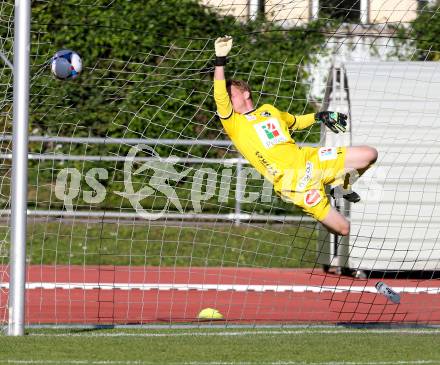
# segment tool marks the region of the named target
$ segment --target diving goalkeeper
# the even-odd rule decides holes
[[[325,147],[317,148],[296,146],[288,130],[300,130],[308,127],[315,123],[323,123],[335,133],[345,132],[347,116],[341,113],[327,111],[297,116],[279,110],[273,106],[267,104],[254,108],[251,89],[246,82],[239,80],[225,80],[224,68],[226,64],[228,54],[232,47],[232,37],[219,37],[215,42],[214,96],[217,108],[217,113],[225,130],[237,149],[254,167],[260,173],[272,183],[277,194],[298,206],[306,213],[322,223],[330,232],[341,235],[349,235],[350,223],[346,218],[330,205],[324,186],[329,185],[333,186],[331,193],[341,191],[343,198],[354,203],[360,200],[359,195],[351,190],[347,177],[352,171],[362,175],[377,159],[377,150],[369,146],[349,147]]]

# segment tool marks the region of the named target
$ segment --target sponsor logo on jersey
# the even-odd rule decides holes
[[[305,174],[300,180],[297,185],[296,190],[297,191],[299,192],[304,191],[309,181],[311,180],[313,172],[313,163],[312,163],[309,161],[307,161],[306,166]]]
[[[262,154],[258,151],[256,151],[255,155],[256,155],[259,160],[259,161],[267,170],[270,175],[275,176],[279,174],[279,172],[275,165],[266,160]]]
[[[260,115],[264,117],[270,117],[271,115],[271,113],[267,111],[263,111]]]
[[[249,121],[253,121],[257,119],[257,117],[255,115],[247,114],[246,113],[245,118]]]
[[[321,195],[318,190],[314,189],[307,191],[304,196],[304,202],[306,206],[312,207],[318,204],[322,199]]]
[[[337,148],[335,147],[323,147],[318,150],[318,154],[320,161],[333,160],[337,158]]]
[[[274,118],[268,120],[254,125],[258,135],[265,148],[269,149],[276,145],[280,143],[287,142],[288,140],[286,136],[282,132],[279,121]]]

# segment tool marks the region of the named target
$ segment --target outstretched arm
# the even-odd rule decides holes
[[[335,133],[344,132],[346,131],[347,121],[347,115],[340,113],[328,111],[322,111],[322,112],[306,114],[306,115],[295,116],[285,112],[282,113],[282,117],[287,123],[290,129],[296,130],[300,130],[308,127],[315,123],[323,123],[331,130]]]
[[[215,42],[215,55],[216,53],[214,76],[214,98],[216,103],[217,109],[217,113],[221,119],[225,119],[229,118],[233,111],[232,104],[226,89],[226,84],[224,68],[227,60],[226,57],[231,49],[232,47],[232,38],[227,36],[218,38]]]
[[[292,114],[286,112],[282,112],[282,117],[287,123],[290,129],[295,130],[301,130],[306,128],[312,125],[316,122],[314,113],[303,115],[290,115]]]

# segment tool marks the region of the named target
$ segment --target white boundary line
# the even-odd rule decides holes
[[[377,334],[381,335],[398,334],[421,335],[440,334],[440,329],[428,329],[424,330],[416,329],[358,329],[348,330],[344,329],[326,330],[285,330],[265,331],[261,330],[241,331],[202,332],[176,332],[154,333],[122,332],[100,332],[98,331],[94,333],[73,333],[69,332],[63,333],[30,333],[29,336],[44,337],[153,337],[203,337],[214,337],[212,336],[227,337],[251,336],[258,335],[278,335],[298,335],[329,334],[333,335],[338,334]]]
[[[146,291],[151,290],[168,291],[172,290],[183,291],[188,291],[192,290],[201,291],[216,290],[214,291],[257,292],[295,292],[299,293],[308,292],[321,293],[326,292],[339,293],[343,292],[362,293],[377,293],[375,286],[322,286],[300,285],[254,285],[232,284],[204,284],[190,283],[186,284],[164,283],[91,283],[66,282],[27,282],[25,288],[30,290],[39,289],[45,289],[50,290],[59,289],[72,290],[76,289],[87,290],[93,290],[97,289],[104,290],[137,290]],[[400,293],[417,293],[440,294],[440,287],[426,287],[407,286],[403,287],[393,287],[393,290]],[[0,289],[9,289],[9,283],[0,283]]]

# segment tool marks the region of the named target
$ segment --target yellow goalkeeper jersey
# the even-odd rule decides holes
[[[238,150],[257,170],[261,174],[274,184],[280,180],[286,170],[303,170],[306,163],[304,155],[289,133],[289,129],[296,130],[306,128],[315,123],[314,114],[295,116],[286,112],[282,112],[267,103],[256,109],[245,114],[235,113],[226,88],[226,80],[214,80],[214,97],[217,107],[217,111],[225,130]]]

